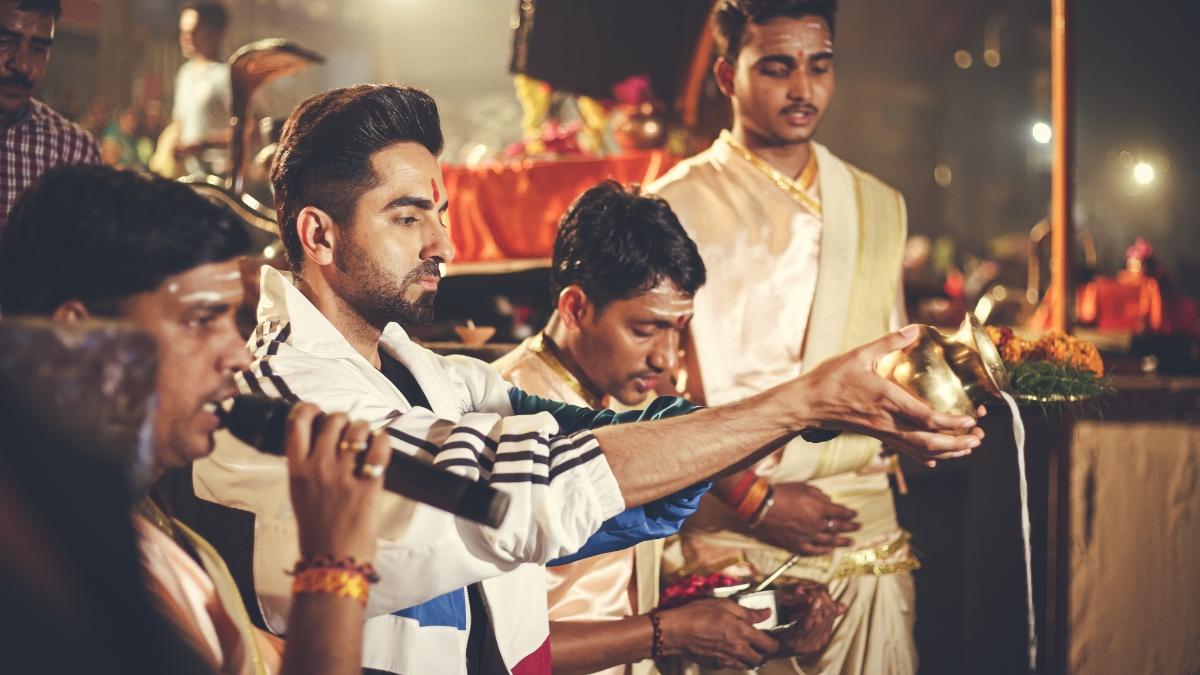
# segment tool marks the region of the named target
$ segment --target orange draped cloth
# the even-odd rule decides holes
[[[541,258],[550,258],[559,219],[573,201],[585,190],[606,179],[612,179],[627,185],[632,182],[649,183],[675,164],[678,158],[661,151],[629,153],[612,157],[500,164],[472,168],[448,166],[443,169],[444,183],[450,196],[448,216],[451,239],[456,249],[456,262]]]

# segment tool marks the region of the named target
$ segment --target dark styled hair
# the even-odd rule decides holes
[[[186,3],[180,11],[193,10],[198,14],[198,22],[214,30],[218,33],[224,33],[228,25],[229,19],[228,11],[221,2],[205,1],[199,1]]]
[[[428,94],[415,88],[387,84],[383,85],[360,85],[332,90],[309,98],[299,105],[286,121],[277,148],[271,174],[282,241],[293,270],[299,273],[304,256],[296,229],[298,213],[306,206],[314,206],[328,213],[341,226],[348,225],[360,196],[378,182],[369,158],[376,152],[400,142],[417,142],[435,156],[441,153],[443,141],[437,104]]]
[[[16,9],[22,11],[53,15],[56,20],[61,18],[62,10],[60,0],[18,0]]]
[[[230,210],[201,196],[185,184],[94,164],[55,168],[45,173],[18,200],[0,236],[0,310],[5,314],[50,314],[63,302],[77,298],[98,315],[115,315],[118,302],[137,293],[153,290],[171,276],[205,264],[230,260],[247,252],[251,243],[245,226]]]
[[[684,294],[693,295],[705,282],[706,270],[697,248],[665,201],[655,196],[642,196],[610,180],[591,188],[578,197],[562,218],[554,245],[550,279],[552,303],[556,303],[562,289],[573,284],[579,285],[599,309],[612,300],[631,298],[647,291],[665,279],[670,279]]]
[[[816,16],[825,20],[832,38],[834,33],[837,8],[837,0],[719,0],[714,7],[712,15],[713,34],[719,56],[730,62],[736,61],[741,48],[745,29],[748,23],[763,24],[779,17],[798,18],[804,16]]]

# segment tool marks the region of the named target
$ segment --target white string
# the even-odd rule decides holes
[[[1031,563],[1031,531],[1028,501],[1028,489],[1026,476],[1025,431],[1017,403],[1013,397],[1006,393],[1001,393],[1008,405],[1012,415],[1014,440],[1016,445],[1019,474],[1019,487],[1021,510],[1021,520],[1024,554],[1028,640],[1029,672],[1036,672],[1037,641],[1033,597]]]

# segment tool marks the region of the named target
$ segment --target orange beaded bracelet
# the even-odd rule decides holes
[[[370,583],[366,576],[360,571],[326,567],[312,567],[296,573],[293,580],[292,594],[317,593],[328,593],[355,599],[365,607],[368,598]]]

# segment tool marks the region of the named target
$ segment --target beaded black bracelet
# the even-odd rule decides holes
[[[663,654],[663,639],[659,613],[659,610],[656,608],[651,610],[647,613],[652,624],[652,647],[651,654],[652,658],[660,658]]]

